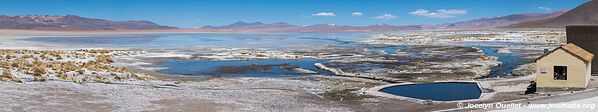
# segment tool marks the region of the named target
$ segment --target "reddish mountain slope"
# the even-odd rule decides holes
[[[557,17],[553,18],[533,21],[516,24],[508,26],[508,27],[515,28],[564,28],[565,26],[572,25],[598,25],[598,0],[593,0],[591,1],[583,4],[570,11],[567,12]]]
[[[73,15],[68,15],[66,16],[0,16],[0,29],[26,29],[49,30],[142,30],[165,29],[174,29],[175,27],[162,26],[152,22],[146,21],[117,21],[119,22],[105,20],[101,19],[96,19],[81,17]]]

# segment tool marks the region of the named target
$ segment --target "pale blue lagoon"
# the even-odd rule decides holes
[[[115,46],[139,48],[182,48],[205,47],[241,48],[269,48],[273,49],[296,48],[310,48],[323,47],[329,45],[335,45],[346,44],[355,40],[362,39],[369,37],[369,34],[365,33],[294,33],[262,34],[229,34],[207,33],[168,33],[158,34],[129,34],[83,35],[59,36],[37,36],[30,38],[22,39],[28,41],[72,45],[82,45],[98,47],[115,47]]]
[[[45,36],[32,36],[31,38],[21,39],[25,41],[64,45],[74,45],[96,47],[107,47],[112,48],[116,47],[131,48],[154,49],[183,49],[206,48],[260,48],[274,50],[315,49],[319,49],[328,47],[343,48],[353,48],[383,51],[390,55],[394,55],[398,49],[408,49],[409,45],[394,45],[390,46],[357,42],[358,40],[363,39],[370,38],[371,33],[274,33],[252,34],[235,34],[213,33],[154,33],[150,34],[114,34],[92,35]],[[314,67],[315,63],[327,62],[327,60],[301,59],[299,60],[270,60],[226,61],[190,60],[173,60],[175,59],[162,62],[156,66],[170,68],[158,72],[169,74],[206,76],[284,76],[289,75],[293,76],[298,74],[291,69],[296,68],[300,68],[313,71],[317,71],[320,74],[328,74]],[[503,54],[497,53],[495,47],[475,46],[485,51],[487,55],[499,57],[499,61],[503,62],[502,66],[493,67],[490,77],[500,76],[506,74],[511,74],[513,69],[522,64],[526,64],[524,57],[511,54]],[[229,72],[217,71],[225,69],[244,69],[239,71]],[[383,46],[381,47],[371,47],[373,46]],[[494,44],[498,43],[489,43],[489,45]]]

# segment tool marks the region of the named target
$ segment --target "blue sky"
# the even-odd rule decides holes
[[[165,25],[189,28],[199,27],[207,25],[225,25],[240,21],[254,22],[259,21],[267,23],[284,22],[300,25],[323,24],[354,25],[361,26],[381,23],[385,24],[396,25],[435,24],[453,22],[474,19],[484,17],[491,17],[522,13],[544,13],[561,10],[569,10],[590,0],[0,0],[0,15],[64,15],[71,14],[86,17],[120,21],[127,20],[148,20]]]

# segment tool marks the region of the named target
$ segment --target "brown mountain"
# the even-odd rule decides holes
[[[68,15],[66,16],[0,16],[0,29],[25,29],[48,30],[143,30],[166,29],[175,29],[175,27],[162,26],[152,22],[146,21],[110,21],[101,19],[97,19],[81,17],[73,15]]]
[[[548,19],[545,19],[533,21],[521,23],[508,26],[508,27],[515,28],[564,28],[565,26],[572,25],[598,25],[598,0],[593,0],[591,1],[583,4],[579,6],[574,9],[567,12],[557,17]]]
[[[435,26],[434,27],[442,29],[481,29],[496,28],[503,27],[507,26],[524,22],[553,18],[561,15],[568,11],[555,11],[557,12],[549,13],[534,13],[516,14],[504,16],[500,16],[491,18],[483,18],[466,21],[459,22],[439,25]]]

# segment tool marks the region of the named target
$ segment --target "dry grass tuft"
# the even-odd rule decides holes
[[[110,83],[110,80],[104,76],[100,75],[96,75],[95,74],[94,79],[95,82],[104,83]]]
[[[132,78],[139,80],[147,80],[151,78],[144,75],[130,70],[125,67],[119,67],[111,65],[114,61],[111,56],[119,56],[136,54],[136,52],[123,51],[103,50],[77,50],[73,51],[65,50],[22,50],[0,49],[0,69],[4,69],[5,72],[0,76],[0,80],[12,80],[16,82],[22,82],[22,80],[15,76],[30,75],[34,76],[34,81],[45,81],[49,80],[49,76],[54,75],[58,79],[67,80],[71,80],[77,83],[82,83],[90,81],[103,82],[108,82],[114,80],[124,80]],[[105,72],[111,73],[109,75],[101,75]],[[70,77],[67,73],[71,73],[74,72]]]
[[[0,80],[4,81],[7,80],[11,80],[15,82],[22,83],[23,81],[19,78],[15,77],[17,76],[12,75],[10,71],[6,69],[4,69],[2,75],[0,76]]]
[[[40,81],[41,82],[46,81],[49,79],[47,77],[39,76],[34,76],[33,82],[34,81]]]
[[[61,72],[56,75],[56,76],[61,79],[64,80],[68,80],[68,76],[65,74],[67,73]]]
[[[47,73],[45,68],[43,67],[41,67],[37,66],[39,67],[34,67],[33,70],[33,75],[36,76],[42,76],[42,75]]]

